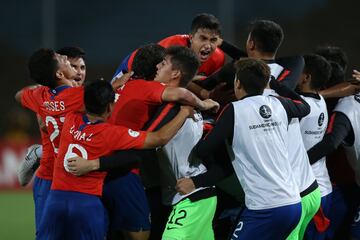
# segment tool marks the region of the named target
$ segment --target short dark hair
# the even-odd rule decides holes
[[[146,80],[152,80],[154,79],[156,75],[157,69],[156,65],[162,61],[163,61],[165,54],[165,48],[157,44],[153,43],[144,46],[138,49],[136,53],[133,61],[131,70],[134,72],[134,76],[140,78],[142,78]]]
[[[312,89],[317,90],[323,89],[326,85],[326,83],[329,79],[331,74],[331,66],[329,62],[323,57],[319,55],[313,54],[303,55],[305,63],[305,64],[303,72],[311,75],[311,79],[310,86]]]
[[[346,71],[348,62],[348,58],[346,54],[340,47],[328,45],[324,45],[316,48],[315,53],[322,56],[328,60],[328,61],[332,61],[337,63],[342,67],[344,71]]]
[[[103,80],[96,80],[94,81],[89,83],[85,85],[84,96],[84,101],[86,112],[98,115],[104,114],[109,104],[114,102],[115,98],[115,93],[110,83],[107,82]]]
[[[262,94],[269,81],[270,77],[270,69],[264,61],[255,59],[245,58],[235,62],[236,74],[236,79],[239,80],[244,89],[248,94],[252,94],[257,95]]]
[[[32,79],[38,84],[52,88],[56,88],[56,72],[58,68],[58,62],[55,57],[55,51],[51,49],[46,48],[42,48],[34,52],[31,56],[28,63],[28,67],[31,79]]]
[[[190,48],[182,46],[172,46],[168,48],[167,47],[165,56],[170,56],[170,60],[172,64],[172,68],[178,70],[180,70],[181,74],[180,85],[181,87],[185,87],[188,83],[188,82],[192,80],[196,73],[200,65],[200,63],[197,57],[193,51]]]
[[[250,39],[254,42],[257,49],[262,52],[269,53],[276,53],[277,50],[281,44],[283,40],[284,36],[283,31],[280,25],[272,21],[268,20],[256,20],[251,23],[249,28],[250,32]]]
[[[85,52],[82,48],[78,47],[64,47],[56,51],[58,52],[56,53],[67,56],[69,58],[81,58],[85,59]]]
[[[201,13],[203,14],[199,14],[194,17],[191,24],[191,33],[193,34],[197,32],[200,28],[208,29],[220,35],[221,35],[221,26],[220,22],[214,15],[206,13]]]
[[[328,88],[340,83],[345,82],[345,72],[342,66],[336,62],[332,61],[329,61],[329,62],[331,66],[331,74],[329,79],[326,84],[326,88]]]

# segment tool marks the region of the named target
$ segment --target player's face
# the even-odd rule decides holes
[[[209,58],[214,52],[219,42],[219,35],[213,31],[203,28],[199,28],[194,34],[190,35],[190,38],[191,48],[196,54],[202,63],[208,60]]]
[[[62,73],[66,79],[71,80],[75,79],[76,75],[76,71],[71,65],[66,55],[55,54],[55,57],[58,62],[59,69]]]
[[[76,72],[76,76],[74,80],[80,85],[82,85],[85,79],[86,75],[86,66],[84,61],[83,58],[68,58],[69,61],[71,65],[75,70]]]
[[[164,60],[158,64],[157,65],[157,72],[154,80],[159,82],[166,83],[166,84],[170,82],[173,72],[171,60],[171,57],[169,56],[165,56]]]

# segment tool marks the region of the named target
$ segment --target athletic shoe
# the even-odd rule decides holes
[[[18,173],[17,171],[19,183],[22,185],[20,186],[26,186],[31,180],[35,172],[39,166],[40,164],[40,159],[37,155],[35,150],[42,146],[38,144],[34,144],[27,149],[27,153],[24,160],[23,160],[18,168]]]

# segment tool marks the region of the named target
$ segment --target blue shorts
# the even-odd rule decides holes
[[[332,239],[334,236],[336,231],[342,223],[348,210],[348,208],[345,200],[344,195],[340,187],[338,186],[333,186],[332,199],[330,206],[330,209],[328,217],[330,221],[330,225],[328,229],[326,234],[329,239]]]
[[[322,240],[326,239],[327,233],[327,231],[320,233],[316,228],[313,220],[311,220],[311,221],[308,225],[307,229],[305,233],[306,239],[318,240]],[[329,218],[329,214],[331,210],[332,197],[332,193],[322,197],[321,200],[321,207],[325,216],[325,217]]]
[[[54,240],[69,239],[85,240],[89,239],[98,240],[104,240],[105,236],[105,210],[98,196],[75,192],[55,190],[51,190],[47,199],[40,224],[39,233],[37,239],[40,240],[46,240],[50,239]]]
[[[250,210],[246,207],[240,216],[240,220],[236,227],[231,239],[260,239],[264,240],[285,239],[292,231],[297,225],[300,219],[301,215],[301,202],[296,204],[263,210]]]
[[[49,193],[52,182],[51,180],[48,180],[40,178],[36,176],[35,177],[33,187],[33,196],[35,208],[35,217],[36,237],[38,234],[40,221],[42,216],[45,203]]]
[[[139,176],[133,173],[128,173],[127,175],[105,182],[103,190],[103,202],[108,212],[109,222],[109,231],[112,232],[124,231],[137,232],[150,230],[150,211],[143,185]]]

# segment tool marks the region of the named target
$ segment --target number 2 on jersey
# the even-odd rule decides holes
[[[49,130],[50,123],[53,127],[53,131],[50,135],[50,140],[53,146],[54,152],[55,153],[57,154],[58,153],[59,141],[58,137],[60,133],[59,125],[55,118],[51,116],[46,116],[45,121],[46,126],[49,132]],[[60,117],[58,120],[62,123],[64,123],[65,119],[65,117]]]

